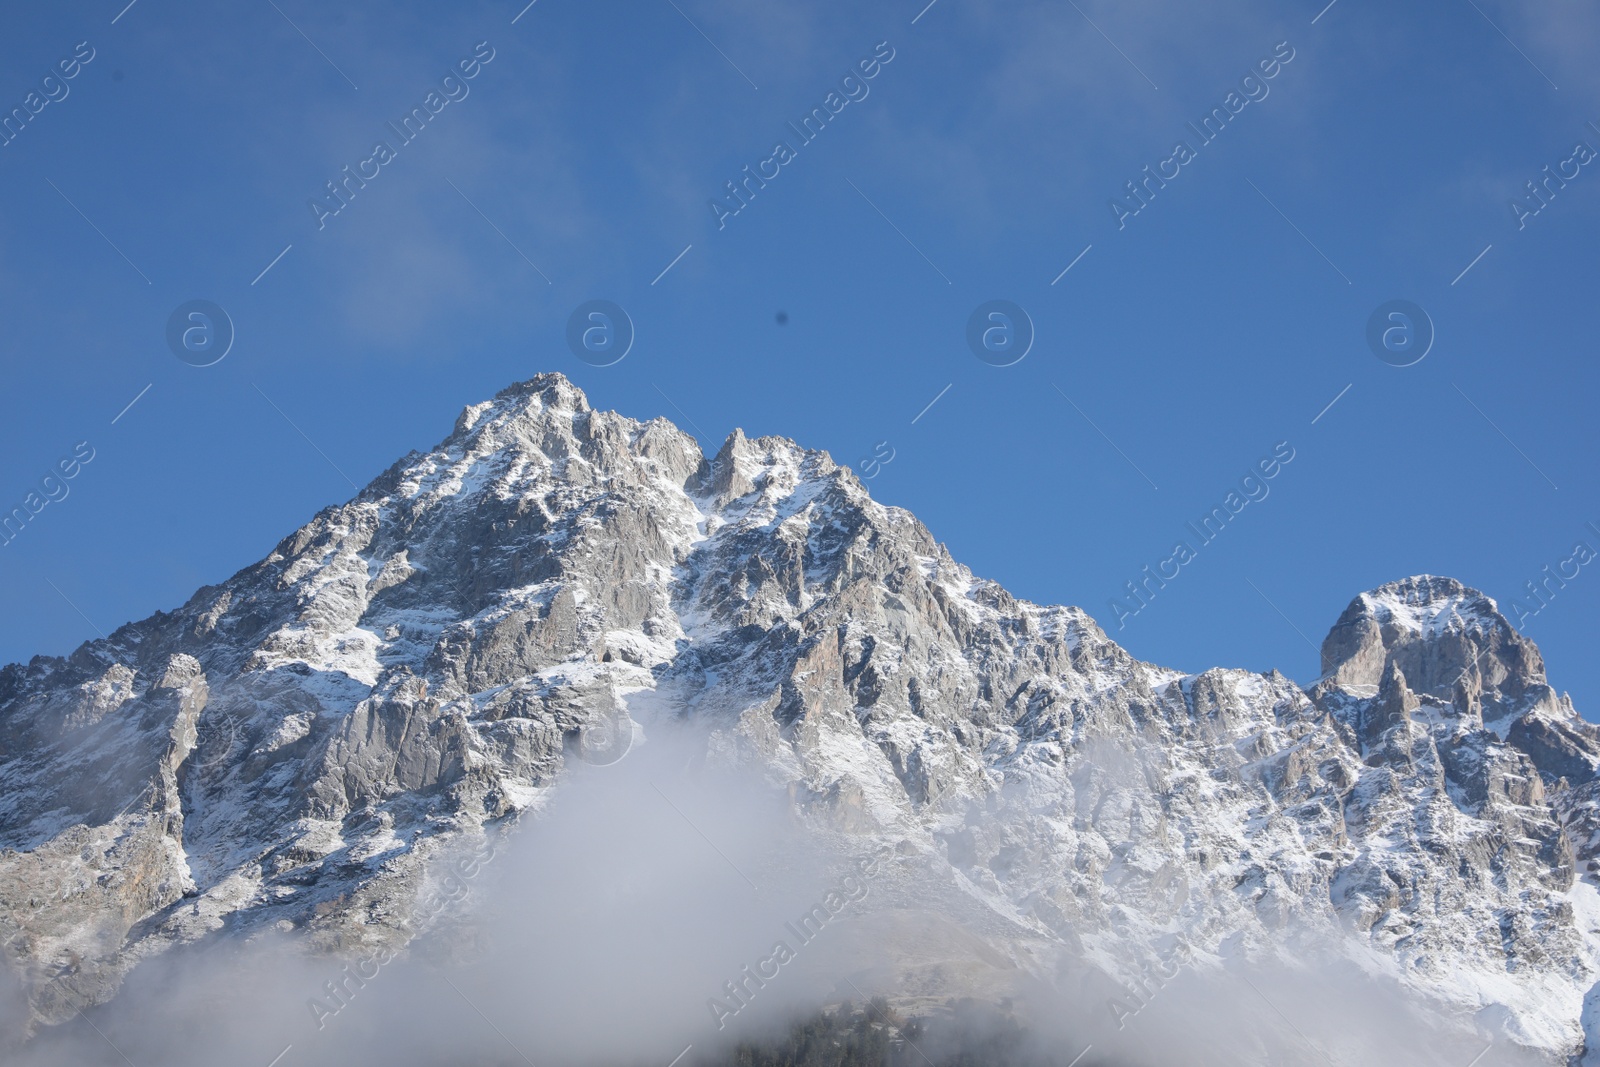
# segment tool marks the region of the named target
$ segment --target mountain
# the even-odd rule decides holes
[[[1540,654],[1484,595],[1446,577],[1412,577],[1357,596],[1323,642],[1323,677],[1307,690],[1280,674],[1221,669],[1189,674],[1136,661],[1080,609],[1027,604],[957,563],[910,513],[874,502],[851,470],[783,438],[731,435],[712,460],[671,423],[596,411],[565,377],[546,373],[465,410],[443,443],[402,459],[347,503],[323,510],[263,560],[186,602],[75,650],[0,670],[0,934],[37,1028],[109,999],[138,961],[223,933],[286,930],[313,951],[341,954],[403,946],[415,935],[427,863],[499,822],[536,813],[573,758],[612,759],[654,721],[695,721],[721,749],[787,783],[794,811],[830,833],[891,848],[895,870],[919,873],[918,905],[955,918],[967,949],[913,939],[885,963],[884,983],[904,1001],[999,993],[1018,974],[1048,978],[1068,956],[1125,982],[1139,969],[1125,945],[1185,946],[1203,968],[1251,959],[1290,961],[1314,936],[1469,1030],[1560,1062],[1585,1054],[1585,1004],[1600,979],[1600,732],[1548,686]]]

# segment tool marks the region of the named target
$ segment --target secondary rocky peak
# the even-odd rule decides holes
[[[719,502],[736,499],[752,491],[755,487],[752,481],[753,474],[758,467],[753,447],[741,428],[736,427],[728,436],[712,461],[709,489]]]
[[[720,508],[753,492],[761,491],[766,498],[790,494],[804,481],[826,479],[840,469],[825,452],[806,449],[791,439],[779,436],[746,437],[742,429],[734,428],[711,462],[706,488],[713,499],[713,506]]]
[[[1536,644],[1516,631],[1491,598],[1451,578],[1422,575],[1383,585],[1354,599],[1325,639],[1322,652],[1325,677],[1312,692],[1315,699],[1356,731],[1366,752],[1391,751],[1411,729],[1396,730],[1411,719],[1438,724],[1450,737],[1445,746],[1474,745],[1470,735],[1487,731],[1524,753],[1550,786],[1564,778],[1571,784],[1591,781],[1600,769],[1600,730],[1577,715],[1569,701],[1548,686],[1543,661]],[[1471,793],[1477,786],[1463,779],[1462,786]]]
[[[1453,700],[1464,686],[1480,693],[1492,691],[1509,699],[1521,699],[1531,688],[1545,686],[1544,663],[1533,643],[1517,633],[1490,597],[1452,578],[1424,575],[1389,583],[1355,597],[1329,633],[1322,646],[1323,676],[1342,687],[1380,686],[1387,665],[1397,663],[1414,691]]]

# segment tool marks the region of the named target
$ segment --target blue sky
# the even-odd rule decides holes
[[[74,475],[0,554],[0,661],[59,652],[225,578],[406,452],[444,437],[461,407],[542,370],[562,370],[601,407],[673,419],[713,451],[730,430],[790,436],[852,465],[893,452],[868,483],[877,498],[915,511],[962,561],[1030,600],[1081,604],[1137,656],[1188,670],[1226,664],[1317,677],[1315,646],[1355,593],[1416,572],[1451,574],[1508,604],[1600,534],[1593,410],[1600,167],[1574,161],[1577,142],[1600,148],[1600,14],[1579,2],[1257,3],[777,3],[721,0],[353,5],[118,1],[10,8],[0,35],[0,108],[39,108],[0,151],[1,505],[18,507],[65,458]],[[1600,575],[1583,566],[1527,623],[1558,687],[1600,717]],[[1162,560],[1283,441],[1294,452],[1217,536],[1120,629],[1112,598]],[[567,317],[592,298],[620,304],[637,333],[625,360],[594,368],[567,349]],[[1403,368],[1377,359],[1365,339],[1369,315],[1395,298],[1425,308],[1436,336],[1424,360]],[[167,348],[168,316],[195,298],[226,309],[236,337],[220,363],[192,367]],[[997,368],[967,348],[968,316],[995,298],[1023,308],[1036,334],[1026,359]],[[892,53],[808,145],[789,130],[877,50]],[[396,151],[336,215],[319,217],[308,202],[385,139]],[[710,202],[785,139],[795,153],[737,214],[720,218]],[[1193,154],[1135,215],[1120,218],[1109,203],[1185,140]],[[1510,203],[1547,167],[1573,175],[1520,225]],[[388,129],[435,90],[448,98],[409,145]],[[1209,145],[1189,128],[1216,107],[1231,117]],[[1293,58],[1240,88],[1275,51]]]

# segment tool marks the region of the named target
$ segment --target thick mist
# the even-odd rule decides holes
[[[867,907],[890,851],[869,843],[846,844],[803,829],[784,791],[756,778],[705,763],[705,740],[663,734],[607,767],[576,762],[542,811],[460,847],[432,867],[417,910],[424,934],[397,952],[357,947],[347,959],[311,959],[295,949],[288,934],[222,935],[203,947],[175,950],[138,966],[114,1000],[35,1040],[20,1061],[30,1067],[76,1064],[253,1064],[297,1067],[308,1064],[579,1063],[668,1063],[692,1045],[691,1059],[738,1034],[760,1033],[812,1005],[854,994],[842,976],[821,973],[827,943],[854,937],[844,926]]]
[[[651,739],[605,767],[575,761],[541,808],[460,845],[430,866],[411,925],[421,934],[403,948],[351,943],[339,958],[307,955],[297,933],[240,931],[147,960],[134,969],[117,998],[39,1036],[12,1060],[20,1067],[247,1067],[624,1064],[690,1067],[724,1056],[734,1040],[769,1041],[821,1006],[888,994],[902,1022],[924,1016],[904,1056],[933,1065],[987,1034],[995,1015],[960,1009],[938,988],[902,988],[930,980],[904,963],[982,911],[929,839],[849,837],[807,825],[789,788],[705,758],[706,737],[653,727]],[[973,958],[1004,978],[1008,995],[995,998],[1026,1033],[1022,1048],[1028,1062],[1059,1064],[1363,1064],[1378,1061],[1464,1067],[1488,1047],[1496,1064],[1537,1063],[1467,1019],[1441,1019],[1402,999],[1393,983],[1343,962],[1326,934],[1286,929],[1284,951],[1304,953],[1280,967],[1244,966],[1230,941],[1207,953],[1170,934],[1116,947],[1119,959],[1075,960],[1049,938],[975,945]],[[10,1030],[20,1005],[9,975],[0,1000]],[[972,908],[945,919],[937,915],[954,892]]]

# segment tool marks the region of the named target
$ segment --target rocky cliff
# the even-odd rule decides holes
[[[893,845],[900,866],[938,878],[998,966],[1049,975],[1063,954],[1118,972],[1128,943],[1189,945],[1203,964],[1284,956],[1307,930],[1327,932],[1347,955],[1465,1020],[1558,1062],[1584,1052],[1583,1000],[1600,975],[1594,871],[1600,848],[1600,733],[1547,685],[1540,655],[1485,596],[1448,578],[1414,577],[1357,596],[1323,643],[1323,678],[1305,691],[1283,675],[1216,669],[1193,675],[1136,661],[1080,609],[1025,603],[959,565],[912,515],[874,502],[850,470],[784,439],[731,435],[713,459],[671,424],[596,411],[564,377],[544,374],[465,410],[442,444],[401,460],[348,503],[324,510],[254,567],[63,659],[41,657],[0,671],[0,936],[39,1026],[111,997],[132,965],[173,945],[271,926],[331,954],[405,944],[416,932],[415,903],[428,859],[499,820],[535,813],[569,761],[666,721],[694,720],[724,757],[757,764],[788,784],[795,810],[830,832]],[[896,959],[899,983],[942,993],[937,959]]]

